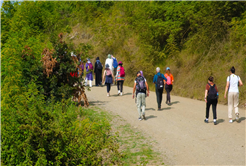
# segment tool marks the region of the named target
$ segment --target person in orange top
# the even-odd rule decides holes
[[[174,81],[173,75],[171,74],[170,69],[168,66],[166,69],[166,74],[164,75],[167,79],[166,83],[165,84],[165,89],[167,93],[166,102],[166,104],[170,104],[171,102],[170,93],[172,90],[173,85],[172,87],[172,85]]]

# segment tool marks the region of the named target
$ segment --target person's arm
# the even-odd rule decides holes
[[[157,76],[154,76],[153,80],[153,84],[157,84],[154,82],[156,82],[155,77]]]
[[[134,100],[134,95],[136,87],[136,82],[134,82],[133,93],[132,99],[133,98]]]
[[[240,78],[239,82],[239,86],[243,86],[243,84]]]
[[[205,92],[205,96],[204,99],[207,104],[207,98],[208,90],[206,88]]]
[[[172,74],[172,84],[174,81],[173,75]]]
[[[149,96],[149,87],[147,81],[145,81],[145,83],[147,90],[147,96]]]
[[[104,82],[105,76],[105,72],[107,71],[104,70],[103,78],[102,82]]]
[[[226,99],[226,95],[229,87],[229,82],[228,80],[225,88],[224,98]]]
[[[167,79],[162,73],[162,75],[164,82],[168,80]]]

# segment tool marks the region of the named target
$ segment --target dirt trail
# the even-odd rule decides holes
[[[228,122],[227,113],[227,106],[218,104],[217,109],[218,124],[215,126],[212,122],[212,112],[210,109],[210,116],[208,125],[204,123],[205,113],[205,102],[171,95],[172,106],[164,105],[166,96],[163,94],[162,111],[157,111],[156,97],[155,92],[150,91],[150,97],[146,97],[146,121],[139,121],[135,101],[132,97],[132,88],[124,86],[124,96],[118,96],[117,93],[116,86],[111,87],[111,97],[106,97],[106,87],[97,87],[93,86],[91,91],[87,92],[89,103],[97,105],[109,111],[119,115],[134,127],[138,128],[141,131],[147,136],[149,136],[158,143],[158,149],[163,155],[164,163],[168,165],[245,165],[245,160],[246,156],[245,149],[245,128],[245,109],[240,109],[240,117],[241,123],[233,122],[232,124]]]

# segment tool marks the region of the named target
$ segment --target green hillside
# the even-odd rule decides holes
[[[132,86],[137,71],[142,70],[149,83],[151,90],[154,90],[154,86],[151,82],[155,73],[155,68],[160,66],[162,73],[167,66],[171,68],[175,81],[172,94],[202,100],[204,96],[204,92],[208,77],[212,75],[219,90],[220,97],[219,102],[226,105],[227,100],[223,98],[227,77],[232,66],[236,67],[236,74],[240,76],[244,85],[246,81],[246,1],[234,2],[224,1],[218,2],[210,1],[206,2],[180,1],[119,2],[115,1],[96,1],[92,2],[84,1],[59,2],[55,1],[32,1],[16,2],[4,1],[1,10],[1,98],[2,120],[3,124],[2,129],[4,139],[2,143],[10,146],[3,146],[2,161],[11,160],[7,157],[11,154],[18,156],[11,162],[13,166],[19,163],[33,165],[34,162],[46,163],[46,154],[56,155],[56,161],[52,160],[53,164],[69,163],[68,153],[74,149],[62,149],[70,137],[65,137],[72,124],[65,124],[69,118],[77,124],[75,114],[69,113],[70,105],[69,101],[75,89],[72,85],[80,80],[69,77],[69,73],[75,70],[74,62],[70,55],[72,51],[83,59],[90,57],[94,63],[97,56],[104,62],[108,54],[113,54],[118,60],[123,62],[126,72],[126,78],[125,85]],[[39,135],[35,135],[35,131],[43,131],[43,124],[49,124],[47,128],[47,139],[52,136],[52,130],[56,135],[54,142],[64,137],[63,143],[54,144],[55,148],[45,154],[46,142],[39,143]],[[44,68],[44,62],[41,58],[48,53],[52,56],[53,62],[57,64],[55,68]],[[246,106],[246,85],[240,88],[240,107]],[[92,161],[83,160],[84,164],[98,164],[102,161],[91,151]],[[109,129],[107,123],[103,133],[98,133],[104,140],[104,135]],[[39,151],[33,151],[28,141],[32,142],[34,146],[40,148]],[[31,124],[28,118],[36,118],[35,124]],[[11,144],[17,140],[18,146],[10,148]],[[112,140],[109,140],[105,146],[112,147]],[[68,117],[61,118],[62,113]],[[72,132],[73,138],[78,136]],[[71,146],[75,142],[67,142]],[[76,154],[72,153],[72,157],[76,158]],[[46,114],[46,118],[39,117]],[[13,153],[21,151],[18,155]],[[102,150],[97,145],[98,151]],[[11,125],[14,121],[16,125]],[[47,71],[51,73],[50,77]],[[58,123],[61,119],[62,123]]]

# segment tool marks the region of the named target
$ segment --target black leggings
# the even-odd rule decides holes
[[[171,100],[170,95],[171,90],[172,92],[172,85],[167,85],[166,83],[165,87],[165,91],[166,89],[167,95],[166,102],[170,102],[168,103],[172,102],[169,100]]]
[[[121,81],[117,81],[117,86],[118,92],[120,89],[121,94],[123,90],[123,86],[124,80],[119,80]]]
[[[206,109],[206,117],[208,120],[209,116],[209,111],[211,103],[212,104],[213,118],[213,119],[217,119],[216,107],[217,107],[218,100],[216,99],[211,99],[207,98]]]
[[[109,83],[105,83],[107,87],[107,93],[109,93],[111,88],[111,84]]]

